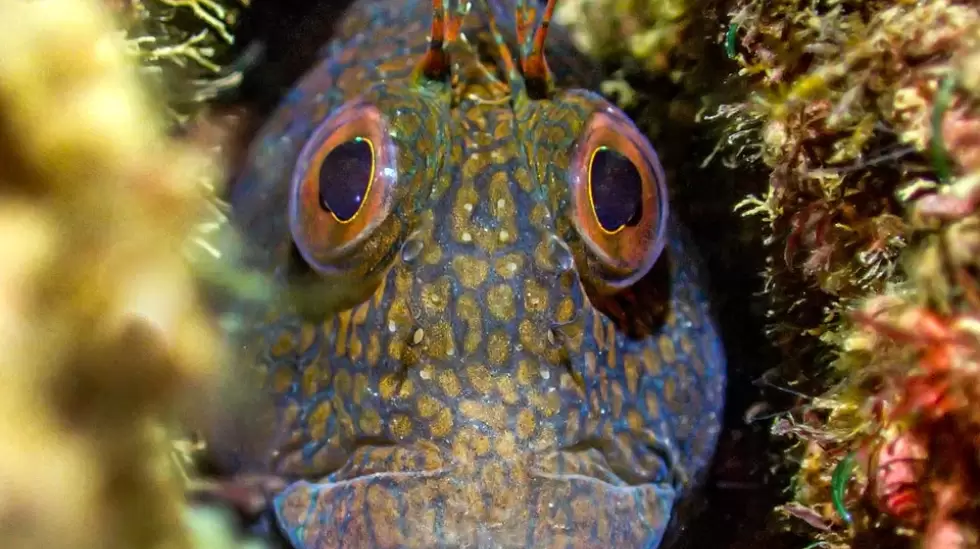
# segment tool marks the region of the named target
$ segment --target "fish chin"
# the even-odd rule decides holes
[[[572,473],[548,471],[533,463],[502,463],[498,461],[458,461],[425,471],[385,472],[378,468],[358,469],[356,454],[345,467],[321,482],[298,481],[285,489],[273,502],[278,527],[295,549],[358,548],[521,548],[574,547],[603,549],[658,548],[667,526],[677,494],[672,484],[666,482],[631,485],[610,474],[592,475],[603,468],[598,464],[589,471]],[[409,454],[394,459],[413,460]]]

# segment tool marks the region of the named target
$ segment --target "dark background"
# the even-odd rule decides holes
[[[765,401],[769,413],[790,407],[785,396],[759,385],[757,380],[780,362],[764,333],[766,300],[760,295],[765,257],[761,247],[762,223],[733,214],[733,206],[747,194],[763,192],[769,174],[754,167],[730,168],[717,161],[703,169],[700,164],[716,145],[718,128],[695,124],[693,116],[671,121],[665,113],[680,104],[682,112],[708,95],[738,94],[737,86],[726,79],[735,66],[726,60],[709,24],[705,29],[705,55],[699,57],[700,73],[714,74],[709,87],[683,86],[630,69],[628,62],[604,69],[625,68],[630,82],[643,99],[628,111],[641,127],[658,127],[650,136],[672,181],[672,211],[692,230],[707,263],[730,366],[726,424],[713,469],[697,502],[697,513],[677,533],[678,548],[755,548],[764,543],[767,549],[805,546],[805,539],[784,532],[772,509],[788,498],[789,470],[784,455],[788,441],[770,439],[768,421],[745,422],[748,409]],[[350,1],[252,0],[252,7],[239,22],[234,57],[252,43],[264,45],[262,60],[247,72],[242,88],[224,102],[248,108],[259,121],[272,109],[286,90],[313,63],[317,49],[330,38],[332,24]]]

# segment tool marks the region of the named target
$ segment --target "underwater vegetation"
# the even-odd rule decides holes
[[[930,1],[909,2],[822,1],[736,2],[723,44],[750,90],[744,101],[723,106],[719,113],[731,119],[729,162],[763,162],[770,170],[768,192],[741,202],[740,211],[762,219],[769,256],[764,273],[773,341],[785,352],[784,380],[800,393],[829,389],[821,397],[802,397],[798,408],[776,420],[772,430],[798,440],[800,463],[792,500],[780,510],[816,533],[818,547],[847,547],[859,542],[900,546],[917,538],[926,547],[976,547],[980,434],[976,410],[978,319],[976,186],[980,179],[980,10],[974,2]]]
[[[224,58],[235,42],[233,31],[243,9],[247,8],[250,0],[230,0],[226,2],[211,0],[107,0],[102,3],[107,6],[127,38],[128,49],[138,63],[145,84],[152,84],[165,100],[163,104],[173,124],[184,126],[208,107],[208,102],[222,93],[235,88],[241,81],[241,72],[237,70],[254,58],[256,51],[235,63],[226,62]]]
[[[556,18],[571,30],[576,44],[582,51],[599,58],[611,58],[625,55],[635,60],[640,67],[651,72],[668,72],[677,71],[676,53],[682,48],[692,17],[692,9],[698,6],[690,0],[570,0],[559,4]]]

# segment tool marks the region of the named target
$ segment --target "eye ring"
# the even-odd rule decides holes
[[[573,151],[569,171],[571,219],[573,227],[584,245],[584,267],[595,285],[614,290],[630,286],[648,273],[664,249],[668,206],[665,177],[656,154],[646,139],[625,115],[611,108],[596,110],[589,118]]]
[[[394,189],[397,182],[397,149],[390,136],[386,119],[378,108],[369,103],[355,101],[340,108],[318,126],[302,148],[293,171],[288,208],[289,225],[294,244],[304,261],[321,274],[332,274],[347,270],[346,260],[357,252],[391,213]],[[353,177],[368,176],[363,192],[356,196],[356,203],[343,204],[344,213],[339,212],[338,202],[330,206],[330,199],[324,200],[323,169],[332,152],[352,143],[365,146],[370,159],[365,166],[364,158],[348,172],[340,165],[341,174],[330,174],[334,182],[346,183],[344,177],[353,173]]]

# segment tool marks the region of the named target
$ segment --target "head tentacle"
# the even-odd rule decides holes
[[[445,0],[432,0],[432,20],[427,51],[416,69],[415,76],[416,81],[422,78],[432,80],[444,80],[449,72],[449,63],[448,56],[444,48],[446,33]]]
[[[517,0],[514,15],[518,48],[517,59],[512,53],[497,23],[491,0],[483,0],[487,18],[486,22],[499,53],[499,59],[511,90],[511,98],[518,98],[529,95],[534,99],[548,98],[553,90],[553,77],[545,56],[545,43],[557,0],[548,0],[538,23],[538,10],[533,4],[534,0]],[[447,7],[448,0],[432,0],[432,21],[428,48],[416,70],[416,78],[445,82],[449,79],[455,88],[457,75],[452,63],[451,54],[454,45],[466,39],[462,34],[462,24],[471,7],[471,2],[466,0],[456,1],[454,8]]]
[[[470,8],[470,2],[458,2],[454,9],[446,9],[447,0],[432,0],[432,20],[427,51],[415,71],[415,77],[417,81],[421,78],[438,81],[445,81],[452,74],[452,67],[448,47],[460,39],[461,35],[462,21],[468,13]]]
[[[547,0],[542,19],[531,40],[529,52],[522,52],[522,69],[526,83],[529,89],[541,96],[546,97],[551,94],[553,83],[552,75],[546,61],[544,47],[554,10],[558,0]],[[522,45],[527,43],[522,41]]]
[[[510,51],[505,39],[497,24],[490,0],[484,0],[484,4],[487,17],[487,23],[496,46],[498,49],[499,58],[502,64],[511,89],[511,97],[518,97],[525,91],[523,78],[514,57]]]

